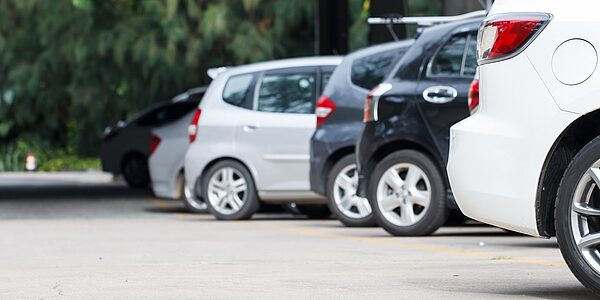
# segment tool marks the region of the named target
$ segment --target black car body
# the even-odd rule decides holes
[[[147,164],[147,160],[150,148],[151,132],[153,128],[170,123],[182,117],[197,107],[207,87],[198,87],[176,96],[171,101],[154,105],[139,113],[127,121],[119,121],[116,125],[105,128],[101,146],[101,159],[103,171],[118,175],[122,174],[130,187],[144,187],[148,185],[150,179]]]
[[[374,95],[370,100],[370,118],[366,122],[357,145],[357,162],[359,170],[359,180],[358,195],[369,198],[371,205],[374,200],[371,178],[378,165],[391,154],[400,150],[411,150],[421,154],[435,165],[435,172],[439,173],[447,201],[442,209],[457,208],[450,191],[445,167],[448,158],[449,136],[449,127],[469,115],[467,100],[469,88],[476,71],[476,49],[477,31],[482,19],[472,20],[450,23],[424,29],[413,45],[399,61],[381,86],[384,91],[382,95]],[[405,232],[390,230],[378,219],[379,224],[393,234],[402,236]],[[431,228],[416,234],[426,234],[436,230]],[[441,225],[442,221],[436,221],[436,225]],[[439,216],[445,220],[447,211],[444,216]]]
[[[329,181],[335,178],[331,172],[335,165],[346,157],[354,154],[355,146],[363,127],[362,119],[364,108],[364,102],[368,92],[383,80],[394,64],[409,48],[413,44],[414,40],[406,40],[373,46],[356,51],[346,56],[340,65],[336,68],[323,92],[321,99],[317,105],[322,105],[324,100],[331,104],[330,111],[325,118],[321,119],[316,130],[311,139],[310,178],[311,189],[318,194],[330,197],[331,191],[327,191]],[[359,224],[349,224],[333,207],[332,210],[345,225],[357,225]]]

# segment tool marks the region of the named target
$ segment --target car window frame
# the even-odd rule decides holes
[[[319,97],[319,91],[318,87],[320,78],[320,66],[311,66],[289,67],[267,70],[259,72],[258,76],[255,77],[256,79],[254,86],[252,105],[252,110],[257,112],[266,113],[288,114],[301,115],[314,115],[316,107],[317,98]],[[315,82],[314,86],[312,104],[312,108],[311,113],[302,113],[280,112],[276,112],[262,111],[258,110],[258,102],[260,94],[260,88],[262,84],[263,79],[265,75],[290,74],[298,74],[309,73],[311,72],[314,74]],[[305,71],[299,71],[301,70],[307,70]]]
[[[473,76],[464,74],[464,69],[466,61],[466,57],[468,53],[468,49],[469,43],[473,37],[476,39],[477,32],[470,30],[466,30],[464,31],[454,32],[447,37],[442,44],[438,47],[434,53],[428,60],[426,64],[425,73],[425,78],[431,79],[442,78],[472,78]],[[459,74],[457,75],[440,74],[440,75],[430,73],[434,62],[437,57],[439,53],[448,43],[452,38],[461,35],[466,35],[465,44],[463,50],[461,61],[461,68]]]

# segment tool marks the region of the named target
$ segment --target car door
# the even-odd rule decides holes
[[[235,150],[238,156],[250,162],[254,168],[256,184],[259,192],[296,191],[309,191],[309,144],[310,138],[316,126],[316,118],[314,114],[318,84],[317,67],[303,67],[282,69],[264,72],[259,75],[254,92],[253,110],[240,117],[235,132]]]
[[[467,100],[469,87],[474,77],[476,68],[476,60],[475,56],[477,37],[475,32],[463,32],[452,35],[428,61],[421,78],[418,83],[416,97],[419,101],[424,118],[427,123],[430,132],[445,160],[447,159],[449,143],[449,129],[452,125],[469,116]]]

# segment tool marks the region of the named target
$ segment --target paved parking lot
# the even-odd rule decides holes
[[[187,214],[179,202],[154,199],[148,191],[130,190],[100,173],[43,176],[0,175],[0,299],[45,299],[120,298],[165,299],[206,298],[210,299],[321,298],[346,299],[383,298],[406,299],[435,298],[475,299],[506,298],[584,299],[593,297],[577,281],[564,264],[555,241],[531,238],[476,224],[444,228],[431,237],[409,238],[390,237],[380,228],[345,228],[335,220],[309,220],[286,214],[264,213],[249,221],[220,222],[207,215]]]

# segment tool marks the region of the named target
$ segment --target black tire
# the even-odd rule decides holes
[[[448,217],[449,211],[447,207],[446,188],[441,173],[432,160],[427,156],[420,152],[412,150],[402,150],[393,153],[384,158],[376,167],[369,179],[367,194],[377,223],[385,230],[392,235],[397,236],[420,236],[429,235],[435,231],[445,223]],[[429,179],[431,194],[431,198],[429,206],[422,218],[412,225],[408,226],[399,226],[386,219],[377,201],[377,186],[384,173],[390,168],[399,163],[410,163],[420,168]]]
[[[356,163],[356,159],[354,154],[350,154],[339,160],[333,167],[327,177],[327,186],[326,193],[328,201],[328,207],[331,212],[340,222],[349,227],[367,227],[376,225],[375,216],[371,213],[364,217],[360,218],[354,218],[345,214],[337,205],[334,196],[335,181],[340,172],[349,166]]]
[[[600,296],[600,274],[591,267],[586,261],[581,252],[576,244],[574,235],[572,231],[571,214],[571,210],[577,186],[582,177],[592,165],[600,159],[600,136],[587,144],[573,159],[567,168],[561,181],[557,195],[555,210],[555,223],[557,240],[562,254],[568,266],[578,280],[585,286],[593,291],[596,295]],[[600,232],[600,217],[593,217],[591,216],[587,218],[590,225],[590,233]],[[591,196],[592,198],[589,205],[596,209],[600,209],[600,197],[597,189]]]
[[[217,163],[210,168],[202,180],[202,185],[201,194],[207,205],[208,211],[219,220],[239,220],[248,219],[260,209],[261,204],[258,198],[254,182],[250,173],[244,165],[234,160],[224,160]],[[247,191],[244,202],[240,209],[236,212],[231,214],[224,214],[218,211],[209,200],[208,189],[208,185],[209,181],[217,171],[219,171],[224,168],[232,168],[239,172],[243,176],[246,181],[247,187]]]
[[[325,205],[297,205],[297,209],[303,214],[310,218],[311,219],[327,219],[331,217],[331,212],[327,206]]]
[[[122,164],[122,172],[123,176],[129,187],[136,188],[144,188],[148,186],[150,181],[149,170],[148,171],[147,159],[143,155],[139,154],[137,155],[130,155],[125,158]]]
[[[185,177],[182,172],[177,178],[177,182],[179,190],[179,198],[183,203],[185,207],[189,212],[194,213],[208,213],[208,208],[203,198],[199,196],[198,189],[196,188],[199,183],[198,180],[193,188],[188,189],[186,185]]]

